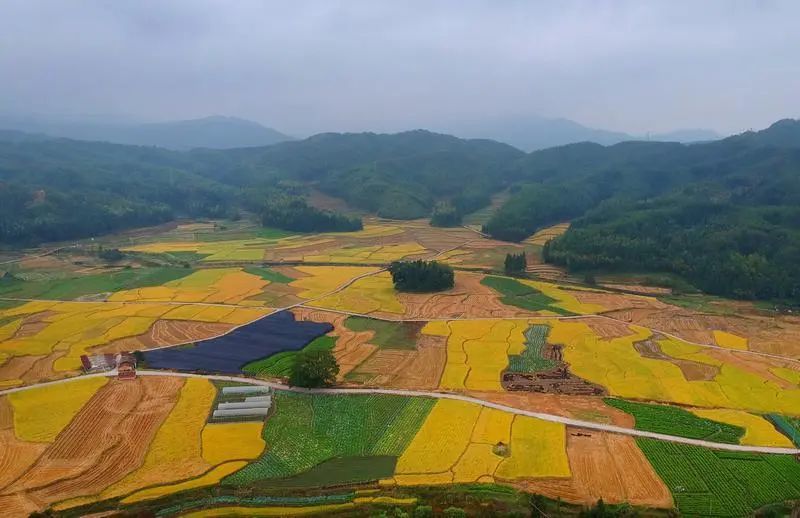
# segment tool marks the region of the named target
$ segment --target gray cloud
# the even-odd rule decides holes
[[[118,114],[142,120],[163,120],[221,114],[250,118],[300,136],[323,130],[397,130],[418,127],[446,128],[461,122],[539,115],[571,118],[592,126],[638,133],[688,127],[710,127],[727,133],[765,125],[781,117],[800,116],[800,30],[800,1],[608,1],[560,2],[444,0],[386,1],[113,0],[99,1],[4,0],[0,8],[0,110],[55,114]]]

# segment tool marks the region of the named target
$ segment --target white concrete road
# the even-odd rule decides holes
[[[396,389],[364,388],[339,388],[305,389],[252,378],[221,375],[208,375],[149,370],[138,370],[137,374],[143,376],[167,376],[203,378],[213,380],[238,382],[270,387],[275,390],[314,394],[380,394],[458,400],[515,414],[527,416],[551,422],[561,423],[576,428],[601,431],[638,437],[642,437],[721,450],[761,453],[800,455],[800,448],[788,448],[730,444],[688,438],[575,419],[551,414],[520,409],[460,394],[442,392]],[[1,395],[29,390],[43,386],[67,383],[87,377],[117,376],[112,372],[93,374],[4,390],[0,391]]]

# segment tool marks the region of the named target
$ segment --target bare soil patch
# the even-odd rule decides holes
[[[757,315],[726,315],[706,314],[668,305],[662,309],[652,308],[639,308],[608,312],[606,316],[672,334],[690,342],[711,345],[716,345],[713,334],[713,330],[725,331],[748,339],[748,346],[750,350],[800,359],[800,340],[796,340],[800,333],[800,318],[793,316],[777,316],[765,317]]]
[[[422,389],[437,389],[446,363],[446,337],[425,335],[421,335],[417,343],[416,351],[408,365],[390,382],[390,386],[395,388]]]
[[[657,359],[671,362],[680,368],[685,378],[689,381],[713,381],[719,373],[719,367],[689,360],[677,359],[667,355],[662,351],[657,340],[664,339],[662,335],[656,334],[645,340],[639,341],[634,343],[634,347],[641,356],[648,358]]]
[[[501,302],[498,293],[487,286],[481,284],[482,274],[459,271],[455,275],[455,284],[453,288],[444,292],[430,294],[402,293],[398,294],[398,298],[405,308],[405,318],[496,318],[533,315],[534,313],[515,307],[506,305]]]
[[[522,392],[509,393],[491,392],[470,392],[469,395],[474,397],[520,409],[548,413],[561,416],[632,428],[634,424],[634,419],[631,415],[605,404],[601,397],[581,396],[571,396],[556,394],[549,394]]]
[[[539,492],[551,498],[560,498],[574,503],[593,504],[601,498],[608,503],[615,504],[627,502],[636,505],[664,508],[672,506],[672,498],[669,490],[653,470],[651,466],[637,446],[635,440],[631,437],[616,434],[567,428],[567,451],[572,475],[571,479],[552,479],[530,480],[521,484],[525,489]]]
[[[146,334],[119,339],[105,345],[94,348],[92,352],[103,353],[111,353],[180,344],[208,339],[225,333],[236,326],[232,324],[200,322],[196,321],[170,320],[163,319],[155,322]]]
[[[334,326],[334,330],[327,334],[337,337],[336,343],[333,349],[333,353],[340,367],[339,380],[343,380],[349,373],[373,354],[379,348],[375,345],[368,342],[374,335],[374,331],[354,332],[344,325],[347,315],[305,308],[295,308],[291,310],[297,320],[309,320],[317,322],[327,322]]]
[[[141,465],[150,442],[177,400],[183,380],[169,377],[143,377],[130,381],[112,380],[95,394],[36,462],[14,483],[4,490],[4,494],[25,493],[35,501],[47,504],[73,497],[97,493],[120,479]]]

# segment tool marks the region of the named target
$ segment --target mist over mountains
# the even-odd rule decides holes
[[[227,149],[231,148],[263,146],[290,140],[294,138],[255,122],[235,117],[213,116],[189,120],[148,123],[138,123],[110,118],[64,118],[29,115],[0,115],[0,130],[12,130],[78,140],[96,141],[132,145],[155,146],[176,150],[187,150],[195,148]]]
[[[64,138],[132,145],[156,146],[176,150],[187,150],[197,148],[224,149],[264,146],[295,139],[279,131],[256,122],[236,117],[214,116],[188,120],[142,123],[108,117],[89,117],[71,118],[31,115],[0,115],[0,130],[12,130]],[[591,142],[604,145],[611,145],[626,141],[641,140],[679,142],[684,143],[716,140],[722,137],[712,130],[698,129],[687,129],[658,134],[638,135],[588,127],[569,119],[528,116],[516,118],[460,123],[431,128],[435,131],[463,138],[489,139],[510,145],[527,152],[580,142]]]
[[[638,141],[643,140],[686,143],[716,140],[722,136],[712,130],[704,129],[681,129],[668,132],[640,135],[633,135],[627,133],[587,127],[577,122],[563,118],[548,118],[531,116],[517,118],[499,119],[492,121],[478,121],[456,124],[442,128],[439,130],[464,138],[486,138],[509,144],[527,152],[581,142],[591,142],[603,145],[612,145],[626,141]]]

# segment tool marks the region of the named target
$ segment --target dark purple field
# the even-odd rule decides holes
[[[179,346],[143,352],[148,368],[235,374],[240,374],[244,365],[250,362],[267,357],[279,352],[300,350],[311,341],[333,329],[329,323],[319,323],[307,321],[295,321],[293,314],[286,310],[266,317],[239,328],[224,336],[199,342],[192,346]]]

